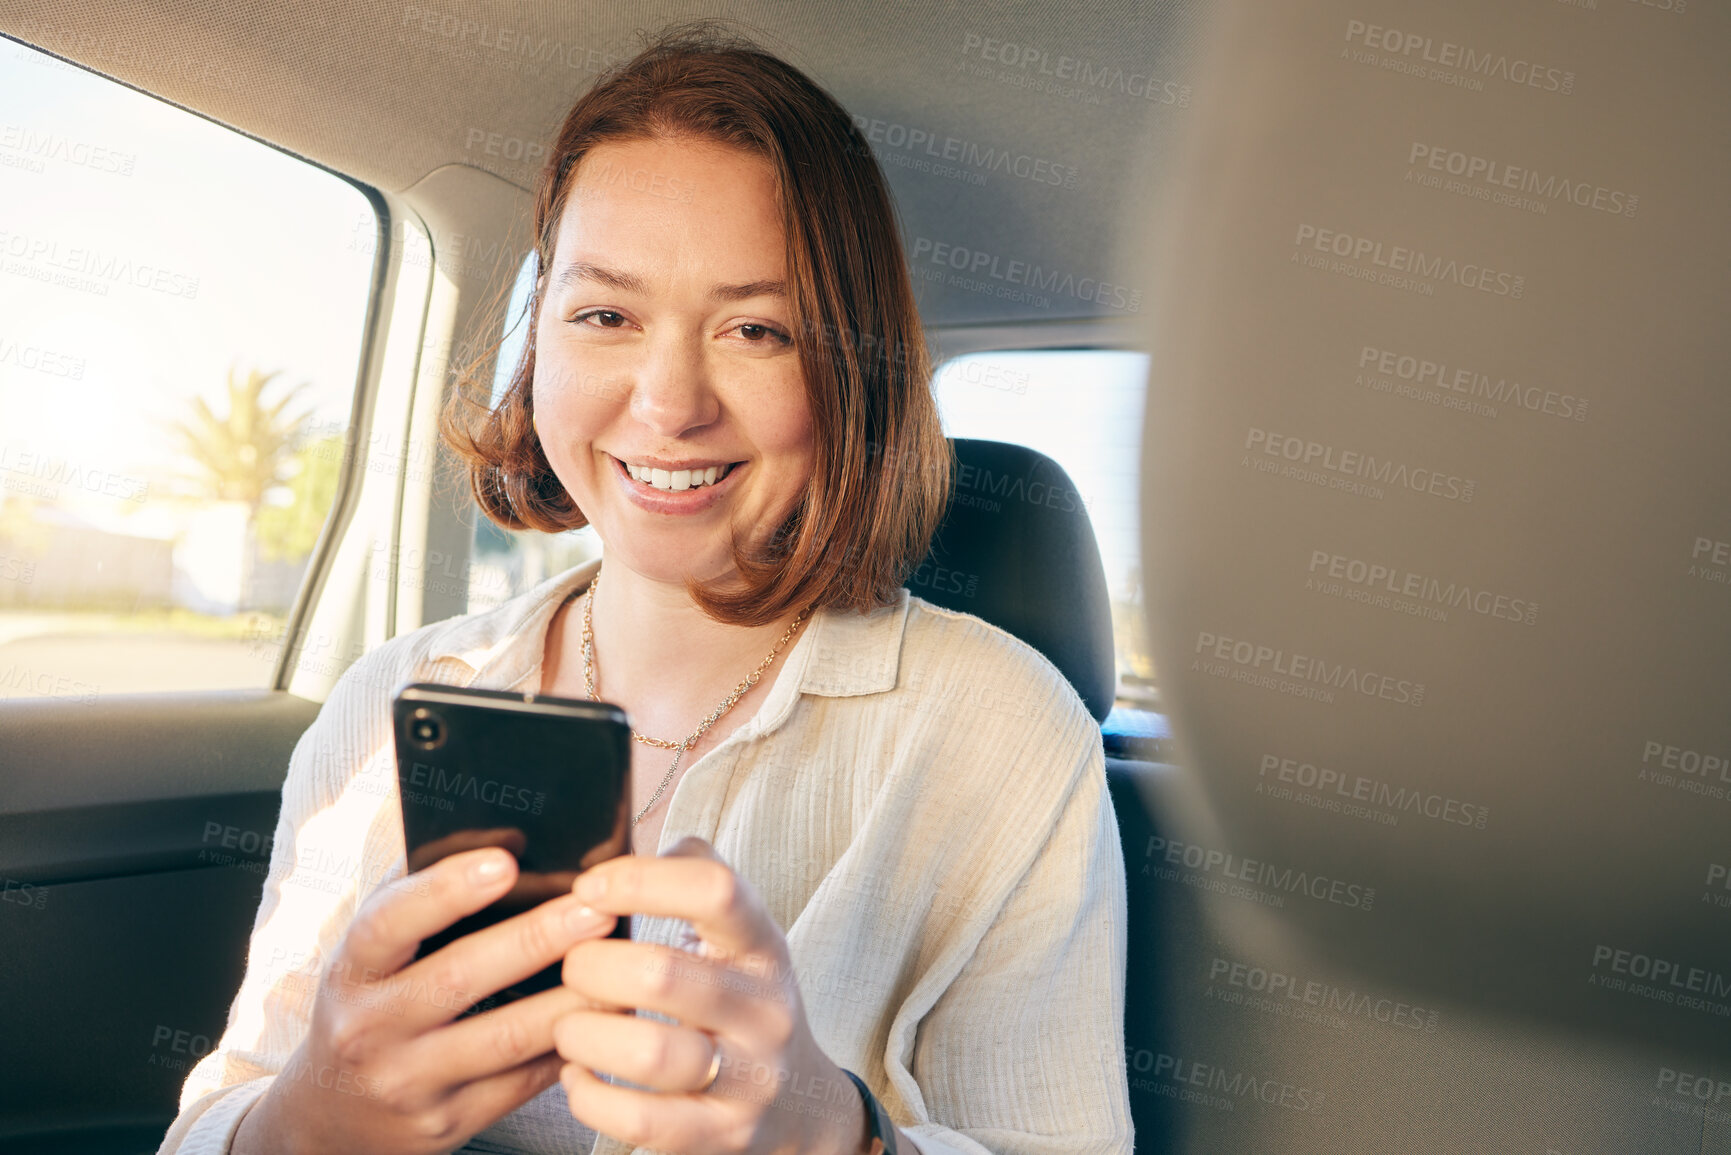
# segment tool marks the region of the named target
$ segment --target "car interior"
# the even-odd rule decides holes
[[[505,533],[480,518],[437,435],[456,370],[498,341],[496,376],[519,349],[531,202],[551,134],[577,94],[673,21],[716,17],[810,74],[846,106],[890,181],[957,467],[950,509],[909,591],[999,625],[1048,657],[1098,720],[1129,887],[1124,1050],[1137,1152],[1731,1153],[1731,25],[1731,8],[1701,0],[1107,0],[1086,4],[872,2],[246,4],[0,0],[0,884],[0,1151],[154,1152],[190,1069],[222,1033],[268,866],[289,754],[344,670],[371,647],[428,623],[491,606],[594,554],[591,536]],[[275,440],[236,440],[243,406]]]

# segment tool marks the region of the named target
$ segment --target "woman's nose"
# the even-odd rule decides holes
[[[672,438],[712,423],[721,415],[719,401],[711,386],[708,369],[701,352],[700,339],[667,334],[663,339],[651,342],[646,359],[640,366],[632,386],[630,410],[633,417],[660,435]]]

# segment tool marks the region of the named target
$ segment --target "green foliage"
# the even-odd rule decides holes
[[[268,505],[259,510],[255,524],[256,539],[264,556],[271,559],[297,561],[310,555],[335,498],[345,447],[344,435],[338,434],[310,441],[296,452],[293,459],[300,467],[287,484],[293,500],[284,506]]]

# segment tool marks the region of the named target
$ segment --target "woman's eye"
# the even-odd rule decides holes
[[[623,315],[615,311],[609,310],[593,310],[580,314],[573,319],[573,323],[585,324],[592,318],[601,318],[601,323],[597,327],[614,329],[621,327],[626,321]]]
[[[750,343],[774,344],[784,346],[792,344],[787,335],[774,327],[760,323],[745,323],[736,327],[736,331]]]

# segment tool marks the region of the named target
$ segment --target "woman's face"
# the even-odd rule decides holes
[[[658,581],[711,580],[733,571],[730,543],[735,531],[750,545],[760,544],[794,509],[813,472],[813,422],[791,330],[784,248],[771,166],[761,158],[712,142],[652,140],[598,145],[579,163],[558,229],[536,331],[533,407],[542,447],[556,475],[604,541],[608,558]]]

